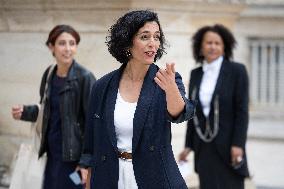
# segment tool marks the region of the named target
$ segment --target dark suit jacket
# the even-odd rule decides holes
[[[221,67],[220,72],[213,95],[211,102],[211,107],[209,115],[210,125],[213,129],[214,115],[214,111],[213,102],[218,94],[219,100],[219,130],[216,138],[212,141],[215,145],[217,151],[223,160],[225,164],[231,167],[231,149],[232,145],[242,147],[245,153],[245,146],[247,137],[248,121],[248,76],[244,65],[224,60]],[[189,90],[190,98],[194,90],[196,91],[196,99],[198,102],[196,108],[196,113],[201,129],[205,129],[205,117],[203,113],[201,104],[199,101],[199,90],[203,74],[202,66],[191,71]],[[197,134],[194,125],[194,121],[189,120],[186,136],[186,142],[185,146],[194,150],[195,154],[195,162],[198,160],[199,150],[201,140]],[[245,164],[235,171],[242,176],[249,176],[247,165],[246,156],[245,157]]]
[[[187,189],[186,185],[179,171],[173,155],[171,143],[171,122],[181,122],[187,120],[193,116],[194,110],[193,104],[185,96],[185,92],[181,77],[177,72],[176,77],[176,83],[185,102],[185,109],[178,118],[172,119],[169,115],[166,108],[166,103],[165,92],[155,83],[154,78],[159,68],[154,64],[150,66],[145,78],[138,101],[133,122],[133,140],[132,138],[133,167],[136,180],[139,188],[146,189]],[[109,189],[117,189],[119,170],[117,142],[114,124],[114,112],[120,78],[125,66],[124,64],[121,68],[108,74],[96,82],[92,90],[89,113],[87,120],[85,146],[84,154],[81,159],[80,164],[83,166],[92,166],[91,184],[92,188]]]

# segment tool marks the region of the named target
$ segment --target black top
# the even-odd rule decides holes
[[[48,151],[48,156],[59,160],[62,160],[62,132],[60,114],[60,92],[61,90],[64,86],[66,78],[60,77],[55,74],[54,75],[51,82],[50,107],[50,116],[47,136],[48,142],[48,148],[47,153]]]

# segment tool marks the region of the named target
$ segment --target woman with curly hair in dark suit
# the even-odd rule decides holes
[[[248,124],[248,76],[244,65],[232,61],[233,53],[233,49],[236,43],[234,36],[226,27],[217,24],[213,26],[206,26],[199,29],[193,36],[193,55],[197,63],[201,63],[201,66],[191,71],[189,90],[189,96],[198,101],[196,109],[196,114],[193,119],[189,121],[186,136],[185,148],[181,153],[178,159],[186,161],[187,154],[193,149],[195,160],[195,169],[199,176],[200,184],[201,189],[244,189],[244,178],[249,176],[246,157],[245,148]]]
[[[82,167],[91,168],[91,188],[108,189],[135,189],[139,188],[150,189],[188,189],[179,171],[173,155],[171,143],[171,122],[182,122],[192,117],[194,110],[192,102],[185,97],[185,92],[181,77],[174,69],[174,64],[167,64],[166,69],[159,68],[154,62],[163,56],[164,50],[164,35],[156,13],[146,10],[128,12],[117,21],[110,29],[110,35],[107,39],[108,51],[122,64],[120,68],[104,76],[93,86],[86,128],[85,148],[80,163]],[[85,181],[86,174],[82,173]]]

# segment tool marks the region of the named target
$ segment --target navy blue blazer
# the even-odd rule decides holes
[[[177,73],[175,78],[180,92],[185,102],[185,107],[183,112],[175,119],[171,118],[167,112],[165,92],[155,83],[154,78],[159,69],[157,65],[152,64],[149,68],[144,80],[138,101],[134,117],[133,124],[134,125],[132,142],[133,168],[137,184],[140,189],[188,189],[178,169],[173,153],[171,143],[171,122],[179,123],[192,118],[194,111],[194,104],[185,97],[185,91],[181,76]],[[118,184],[119,174],[119,170],[117,142],[114,124],[114,111],[120,79],[125,65],[122,65],[120,69],[114,71],[106,75],[97,81],[93,87],[87,120],[84,151],[79,164],[86,167],[92,167],[91,184],[91,188],[110,189],[116,189]]]
[[[240,147],[245,151],[245,146],[247,137],[248,121],[248,107],[249,95],[248,76],[244,65],[226,60],[224,60],[221,67],[220,72],[212,98],[211,102],[211,106],[209,114],[210,125],[213,129],[214,121],[214,100],[218,95],[219,103],[219,127],[218,134],[212,142],[215,144],[216,150],[226,165],[228,165],[236,173],[245,177],[249,176],[248,166],[247,165],[246,152],[244,155],[244,163],[239,169],[233,169],[231,165],[231,149],[232,145]],[[191,72],[189,88],[189,97],[194,93],[196,94],[196,99],[198,102],[196,108],[196,115],[199,121],[199,126],[203,131],[205,128],[205,116],[203,113],[202,106],[199,100],[199,91],[203,73],[202,67],[198,67]],[[194,150],[195,154],[195,164],[198,159],[201,140],[197,134],[195,129],[193,119],[188,122],[185,146]]]

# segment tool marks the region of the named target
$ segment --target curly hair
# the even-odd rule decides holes
[[[116,23],[110,27],[109,32],[109,36],[106,37],[106,43],[108,47],[108,50],[113,57],[118,61],[123,64],[128,62],[130,58],[127,54],[127,50],[132,47],[133,43],[133,39],[138,30],[145,25],[145,23],[154,21],[158,24],[160,32],[160,46],[155,57],[154,61],[160,59],[165,52],[165,38],[162,30],[160,24],[157,13],[153,12],[149,10],[138,10],[136,11],[132,11],[127,13],[118,19]]]
[[[236,45],[236,41],[232,33],[231,33],[229,29],[228,29],[224,26],[220,24],[215,24],[217,25],[209,26],[205,26],[201,28],[193,35],[192,40],[192,44],[193,56],[197,64],[198,63],[203,63],[204,57],[201,52],[202,44],[203,39],[205,34],[209,31],[213,32],[217,34],[221,37],[224,44],[224,59],[225,59],[229,60],[233,58],[233,49],[234,49]]]

